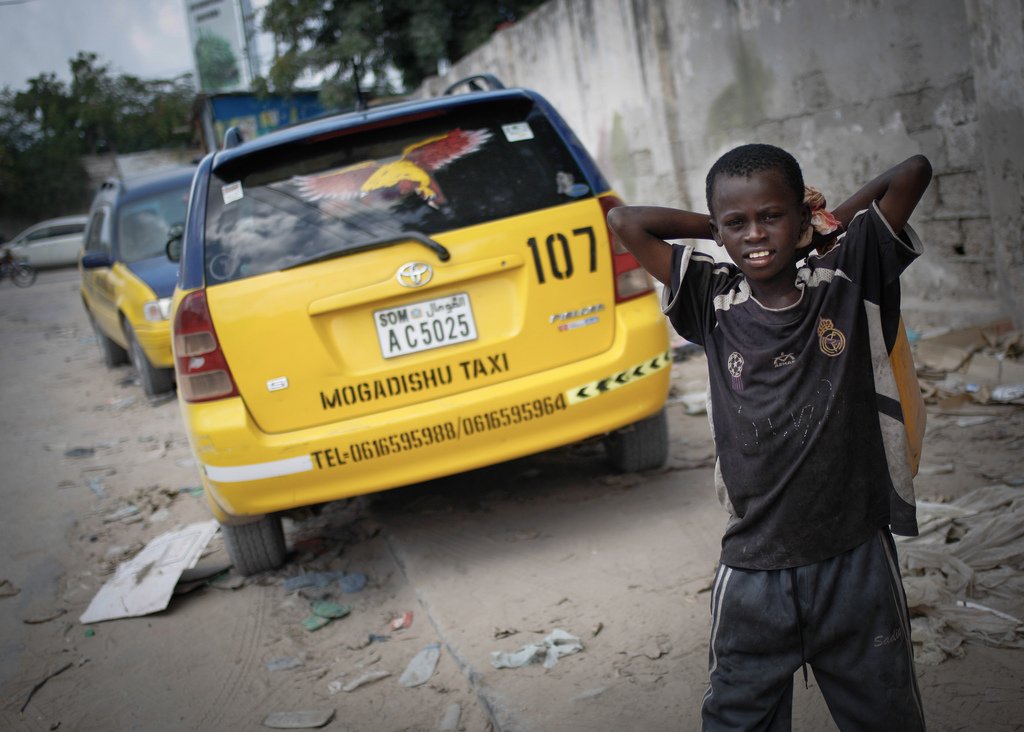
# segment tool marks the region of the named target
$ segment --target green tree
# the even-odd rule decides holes
[[[28,80],[26,89],[15,91],[5,87],[0,92],[0,214],[20,219],[34,219],[84,210],[88,203],[87,179],[80,161],[81,155],[105,152],[128,153],[151,149],[187,146],[191,138],[190,115],[195,94],[188,74],[171,80],[145,80],[129,75],[113,75],[107,66],[98,63],[96,54],[80,53],[70,61],[71,79],[69,85],[48,72]]]
[[[456,0],[270,0],[263,17],[263,29],[274,36],[278,51],[264,86],[277,91],[289,91],[304,72],[325,74],[321,93],[325,107],[364,101],[367,94],[387,94],[395,91],[388,82],[388,69],[394,69],[400,75],[402,90],[412,89],[436,71],[440,61],[456,61],[484,42],[502,25],[516,21],[541,4],[541,0],[481,0],[472,3]]]

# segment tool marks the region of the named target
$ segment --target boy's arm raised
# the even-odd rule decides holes
[[[915,208],[928,186],[932,175],[931,164],[924,155],[915,155],[896,165],[866,184],[852,196],[834,209],[833,213],[846,229],[856,213],[869,207],[872,201],[877,200],[881,212],[895,232],[902,232]]]
[[[613,232],[627,249],[634,255],[647,272],[667,286],[671,285],[672,248],[665,239],[713,239],[708,215],[670,208],[646,206],[624,206],[612,209],[608,216],[608,223]]]

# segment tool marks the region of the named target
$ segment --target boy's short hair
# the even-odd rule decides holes
[[[711,204],[713,185],[719,175],[748,177],[754,173],[770,170],[778,170],[786,183],[791,189],[798,202],[802,203],[804,196],[804,183],[800,165],[791,154],[780,148],[767,144],[756,143],[739,146],[725,153],[716,161],[707,174],[706,183],[706,195],[708,210],[713,213]]]

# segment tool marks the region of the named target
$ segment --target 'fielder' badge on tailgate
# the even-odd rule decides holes
[[[412,288],[419,287],[430,282],[433,275],[432,267],[428,264],[421,262],[411,262],[403,265],[397,270],[396,279],[402,286]]]

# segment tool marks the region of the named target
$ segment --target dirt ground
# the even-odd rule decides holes
[[[174,399],[148,404],[128,369],[105,370],[77,298],[77,273],[52,271],[26,291],[0,286],[0,375],[4,517],[0,548],[0,729],[99,730],[257,729],[269,713],[312,709],[334,713],[325,729],[390,731],[443,729],[484,730],[640,730],[697,729],[696,709],[706,684],[709,586],[725,519],[712,490],[713,454],[705,417],[686,415],[681,395],[703,388],[703,365],[699,357],[676,364],[670,416],[674,448],[667,468],[647,475],[608,475],[598,443],[580,445],[457,477],[326,507],[285,522],[293,554],[284,569],[245,580],[224,569],[225,553],[217,536],[199,566],[209,572],[154,615],[83,625],[77,619],[118,566],[161,532],[208,518]],[[1024,483],[1024,408],[1011,408],[993,416],[960,404],[956,414],[931,413],[918,492],[923,499],[946,503],[983,485]],[[1024,651],[968,642],[958,657],[918,668],[932,730],[1024,730]],[[494,669],[490,655],[540,641],[557,627],[580,638],[585,649],[550,668]],[[810,690],[797,683],[794,730],[834,729],[812,679]],[[285,580],[319,570],[366,576],[365,588],[287,591]],[[424,685],[407,689],[396,681],[414,656],[433,642],[441,645],[437,670]],[[352,607],[350,614],[314,632],[303,627],[313,601],[323,597]],[[377,670],[389,675],[348,692],[336,689]],[[1022,618],[1024,606],[1002,603],[997,609]],[[395,629],[390,622],[411,611],[410,627]]]

